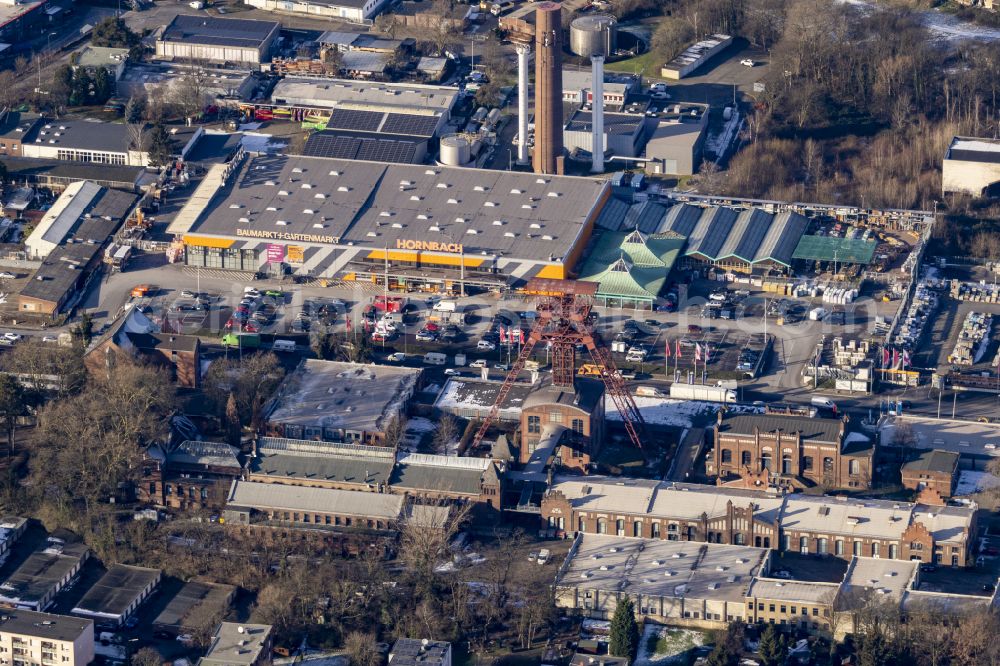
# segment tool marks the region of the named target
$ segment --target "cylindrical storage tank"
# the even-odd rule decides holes
[[[443,136],[440,142],[440,162],[445,165],[450,166],[460,166],[468,163],[471,159],[471,146],[469,141],[465,137],[456,135]]]
[[[582,16],[572,21],[570,28],[570,51],[578,56],[588,57],[595,55],[609,56],[614,54],[616,46],[617,28],[617,19],[610,15],[599,14]]]

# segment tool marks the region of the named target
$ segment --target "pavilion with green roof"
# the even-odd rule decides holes
[[[836,262],[840,264],[854,264],[867,265],[871,263],[878,243],[873,240],[856,239],[811,235],[803,235],[792,255],[793,259],[803,261]]]
[[[599,303],[606,306],[651,309],[687,239],[673,232],[646,234],[636,229],[628,232],[605,231],[595,238],[594,249],[579,271],[579,279],[598,283],[596,298]]]

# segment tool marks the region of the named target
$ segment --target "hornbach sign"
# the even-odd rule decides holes
[[[435,241],[424,241],[396,239],[396,249],[426,251],[457,253],[463,253],[463,245],[456,243],[443,243]]]

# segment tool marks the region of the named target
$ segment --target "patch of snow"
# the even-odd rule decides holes
[[[437,424],[425,417],[413,417],[406,421],[405,427],[406,433],[417,433],[432,432],[437,429]]]
[[[722,407],[720,403],[640,396],[633,396],[636,405],[646,423],[651,424],[690,428],[699,417],[711,417]],[[621,421],[621,416],[610,396],[605,396],[605,407],[606,419]],[[750,405],[729,404],[726,409],[732,413],[760,413],[764,409]]]
[[[983,152],[1000,152],[1000,142],[994,142],[982,140],[977,140],[962,139],[954,141],[951,148],[956,149]]]
[[[1000,478],[997,477],[987,472],[981,471],[962,470],[960,474],[955,492],[955,496],[964,496],[974,494],[992,488],[1000,486]]]
[[[717,134],[706,137],[705,144],[705,150],[710,153],[716,156],[717,160],[721,159],[736,136],[743,123],[743,119],[738,112],[734,112],[731,117],[725,124],[721,132]]]
[[[611,621],[591,619],[583,619],[582,624],[582,630],[591,634],[606,635],[610,635]]]
[[[855,442],[866,443],[870,442],[870,438],[867,436],[859,432],[849,432],[845,438],[844,443],[844,447]]]
[[[264,153],[274,153],[283,150],[288,142],[266,134],[252,133],[245,133],[241,140],[241,144],[247,152]]]
[[[650,624],[646,626],[640,640],[635,662],[635,666],[665,666],[669,664],[687,664],[690,660],[689,651],[705,643],[705,637],[702,632],[694,630],[655,625]],[[661,638],[666,645],[665,651],[650,651],[651,644],[658,647]]]

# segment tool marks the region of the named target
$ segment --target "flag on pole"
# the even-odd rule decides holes
[[[519,337],[519,341],[522,346],[525,342],[525,333],[524,329],[518,329]]]
[[[710,359],[711,350],[708,344],[707,343],[704,347],[704,364],[705,362],[706,366]]]
[[[677,359],[678,359],[682,358],[681,347],[680,339],[676,341],[675,351],[675,355]]]
[[[665,340],[665,358],[669,359],[670,357],[671,359],[671,347],[670,342],[669,340]]]
[[[701,348],[700,343],[696,343],[694,351],[694,359],[696,362],[701,361],[701,355],[702,357]]]
[[[502,345],[505,341],[505,330],[504,328],[501,324],[498,328],[499,336],[499,341]]]
[[[908,351],[904,350],[902,354],[902,368],[908,368],[910,365],[910,355]]]
[[[894,370],[896,368],[899,361],[899,350],[894,348],[892,352],[892,361],[891,366]]]
[[[350,318],[346,318],[346,330],[349,334],[352,330],[352,322]]]
[[[882,367],[885,368],[889,366],[889,351],[887,347],[883,346],[882,351]]]

